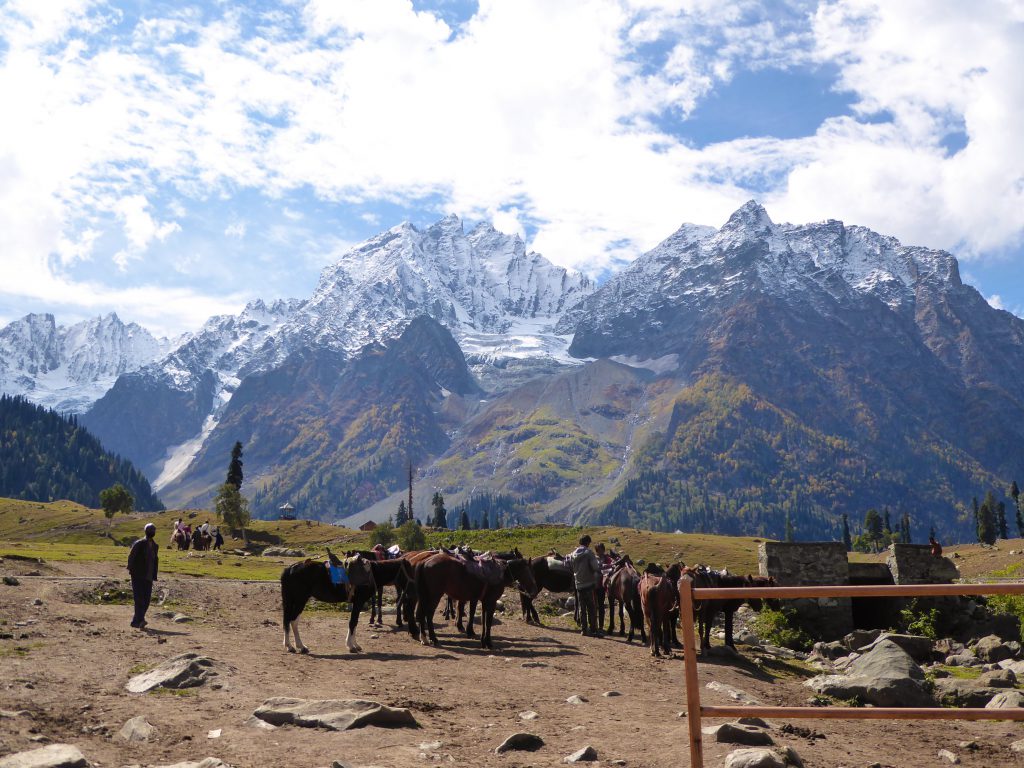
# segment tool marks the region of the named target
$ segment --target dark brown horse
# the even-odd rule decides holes
[[[644,618],[638,589],[641,576],[635,569],[629,557],[624,555],[620,560],[607,581],[606,589],[607,593],[609,616],[608,634],[613,634],[615,623],[615,604],[618,603],[619,615],[620,636],[625,635],[624,608],[630,619],[630,629],[627,642],[633,642],[635,631],[639,627],[641,642],[646,645],[647,638],[644,626]]]
[[[499,581],[492,582],[485,579],[472,570],[468,562],[445,553],[438,553],[417,564],[415,570],[415,581],[417,596],[416,616],[420,639],[425,644],[438,644],[433,624],[433,616],[442,597],[447,595],[458,601],[480,600],[481,606],[481,648],[492,648],[491,635],[495,605],[505,588],[518,581],[521,590],[532,593],[534,589],[533,574],[526,559],[517,559],[495,562],[500,570]]]
[[[774,606],[777,601],[758,598],[738,598],[731,600],[707,600],[696,602],[694,606],[695,615],[698,623],[698,633],[702,653],[710,648],[710,633],[719,612],[725,613],[725,645],[735,650],[733,635],[733,615],[743,603],[747,603],[754,611],[760,611],[765,603]],[[693,580],[692,587],[696,589],[703,588],[737,588],[775,587],[775,581],[772,577],[750,576],[739,576],[702,568],[698,568],[688,573]],[[690,588],[690,585],[681,582],[679,589]]]
[[[291,652],[296,652],[289,639],[289,628],[294,635],[296,645],[300,653],[308,653],[308,648],[302,643],[297,625],[298,618],[310,598],[329,603],[351,602],[352,606],[346,642],[347,647],[352,654],[362,650],[354,639],[359,613],[375,590],[372,563],[359,557],[349,563],[348,572],[349,584],[333,584],[327,563],[310,559],[287,566],[281,574],[282,607],[285,649]],[[341,567],[342,561],[328,550],[329,564]]]
[[[663,648],[667,655],[672,656],[672,640],[673,610],[676,604],[677,596],[675,585],[667,575],[660,576],[645,572],[639,582],[638,589],[643,613],[648,623],[649,635],[652,656],[660,657],[659,645]]]
[[[548,556],[530,558],[529,563],[536,587],[534,591],[528,593],[521,593],[521,607],[523,619],[528,623],[542,624],[533,602],[541,590],[546,589],[552,593],[575,593],[575,579],[571,568],[563,569],[549,566]]]

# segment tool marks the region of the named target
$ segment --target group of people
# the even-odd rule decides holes
[[[190,525],[179,518],[175,521],[172,533],[172,541],[178,543],[180,549],[188,549],[190,545],[193,549],[202,551],[207,549],[220,550],[224,543],[224,539],[217,526],[212,528],[208,520],[194,530]]]

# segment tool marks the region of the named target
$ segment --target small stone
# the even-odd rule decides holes
[[[584,747],[563,759],[563,763],[593,762],[598,760],[598,755],[596,751],[593,747],[588,745],[589,746]]]
[[[157,730],[142,716],[136,716],[125,722],[121,729],[117,732],[117,737],[129,742],[147,742],[155,736]]]
[[[353,764],[343,761],[336,760],[331,762],[331,768],[354,768]]]
[[[39,598],[35,598],[32,602],[33,607],[34,606],[42,606],[43,604],[43,600]]]
[[[1024,739],[1023,739],[1010,743],[1010,748],[1012,752],[1019,753],[1024,753]]]
[[[222,733],[222,729],[213,729],[208,731],[207,737],[210,739],[215,739],[220,738]]]
[[[958,748],[970,751],[975,751],[979,749],[979,744],[975,741],[962,741],[958,743]]]
[[[751,746],[774,746],[774,740],[766,731],[756,726],[727,723],[721,725],[702,728],[703,735],[710,741],[721,743]]]
[[[1018,708],[1024,706],[1024,692],[1015,689],[1001,692],[995,695],[985,706],[986,709],[1009,708]]]
[[[443,744],[439,741],[434,741],[432,742],[424,742],[419,745],[419,749],[424,752],[434,752],[442,748]]]
[[[602,696],[608,698],[621,696],[622,695],[619,691],[611,690],[603,693]]]
[[[173,616],[172,621],[175,623],[186,623],[194,621],[192,618],[186,615],[178,613]]]
[[[742,725],[755,726],[760,728],[767,729],[771,726],[764,720],[761,718],[748,716],[739,718],[737,722]]]
[[[938,756],[939,758],[947,761],[951,764],[960,764],[960,758],[949,750],[943,749],[938,751]]]
[[[545,668],[549,666],[546,662],[540,661],[526,661],[521,664],[521,668]]]
[[[526,711],[519,713],[519,717],[521,720],[528,721],[536,720],[539,716],[538,712],[530,710],[532,711]]]
[[[12,576],[3,576],[3,584],[10,586],[20,586],[20,581],[16,578]]]
[[[243,722],[244,726],[261,730],[276,730],[277,727],[261,719],[251,715],[248,719]]]
[[[576,705],[588,702],[588,699],[581,695],[573,695],[564,700],[568,703],[572,705]]]
[[[541,748],[545,743],[542,738],[534,734],[521,732],[513,734],[507,738],[495,750],[495,754],[502,754],[509,751],[535,751]]]

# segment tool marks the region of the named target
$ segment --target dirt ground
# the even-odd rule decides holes
[[[97,766],[162,765],[214,756],[234,766],[328,766],[337,759],[358,766],[555,766],[584,745],[593,745],[602,764],[659,767],[689,766],[682,659],[653,660],[645,649],[618,639],[583,638],[552,618],[546,627],[527,626],[510,608],[494,631],[496,652],[482,652],[473,640],[455,636],[454,626],[438,621],[441,648],[425,648],[391,626],[372,631],[361,622],[357,637],[365,652],[345,653],[346,614],[320,610],[303,614],[301,636],[312,652],[307,657],[283,652],[278,585],[169,577],[160,581],[154,594],[166,594],[166,605],[151,607],[149,632],[130,629],[131,606],[89,602],[105,578],[124,581],[125,571],[105,564],[40,565],[8,560],[0,565],[0,574],[18,576],[21,585],[0,587],[0,710],[29,712],[15,717],[0,716],[0,756],[52,742],[74,743]],[[779,743],[793,746],[809,768],[949,765],[937,752],[946,748],[958,754],[964,766],[1024,766],[1008,745],[1024,736],[1024,726],[1015,723],[823,721],[792,721],[793,733],[783,733],[784,721],[772,720],[772,732]],[[285,727],[270,732],[243,725],[255,708],[272,695],[314,699],[365,698],[411,709],[422,727],[418,730],[369,728],[341,733]],[[725,659],[700,664],[702,686],[714,680],[737,687],[765,704],[804,705],[810,694],[797,670]],[[132,675],[179,653],[198,652],[233,667],[219,690],[206,686],[179,693],[128,694],[124,685]],[[541,735],[546,745],[537,752],[494,755],[494,747],[517,730]],[[125,721],[142,714],[158,729],[150,743],[127,743],[113,736]],[[732,747],[706,743],[706,766],[721,766]],[[179,624],[159,615],[171,608],[195,620]],[[707,703],[729,704],[724,694],[701,688]],[[564,700],[577,693],[588,702],[572,706]],[[518,714],[534,710],[540,717],[525,723]],[[544,661],[547,667],[523,668],[523,661]],[[974,740],[980,747],[973,751],[957,746]]]

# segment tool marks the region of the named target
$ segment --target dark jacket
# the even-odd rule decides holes
[[[128,569],[132,578],[140,579],[157,580],[159,547],[154,539],[144,538],[137,539],[132,546],[128,558]],[[146,553],[148,547],[150,552]],[[147,555],[151,554],[151,558]]]

